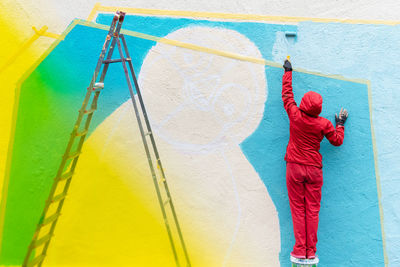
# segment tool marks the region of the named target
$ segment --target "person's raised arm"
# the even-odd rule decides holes
[[[342,108],[339,114],[339,116],[335,115],[336,127],[335,129],[330,121],[328,121],[328,122],[324,132],[324,134],[330,143],[335,146],[339,146],[343,143],[344,135],[344,124],[347,119],[348,115],[348,112],[344,109]]]
[[[291,64],[289,60],[285,60],[283,67],[285,71],[285,72],[282,79],[282,98],[284,106],[285,109],[289,116],[289,117],[297,110],[297,106],[294,97],[292,85],[292,68]]]

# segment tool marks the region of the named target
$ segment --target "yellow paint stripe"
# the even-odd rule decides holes
[[[170,10],[150,9],[110,6],[102,6],[101,4],[97,3],[92,10],[87,20],[91,21],[94,19],[98,12],[114,12],[120,10],[128,13],[158,16],[172,16],[181,17],[200,18],[232,20],[259,21],[290,22],[295,23],[307,21],[322,23],[335,23],[358,24],[370,24],[395,25],[399,25],[400,21],[378,20],[352,19],[342,19],[324,18],[302,17],[280,16],[259,15],[247,14],[236,14],[228,13],[206,12],[190,11]]]
[[[372,89],[371,82],[369,81],[367,82],[368,92],[369,108],[370,114],[370,118],[371,132],[373,148],[374,158],[375,169],[376,179],[377,189],[379,208],[380,218],[382,237],[385,266],[388,266],[388,259],[386,247],[386,240],[384,226],[384,216],[383,209],[381,201],[382,196],[381,183],[378,164],[378,154],[377,150],[376,139],[374,131],[372,113],[373,113],[372,104]]]
[[[48,27],[47,26],[43,26],[40,30],[38,30],[34,27],[31,28],[36,32],[29,39],[22,44],[14,54],[9,57],[9,59],[4,62],[0,67],[0,74],[7,68],[27,49],[40,37],[43,36],[57,39],[61,38],[61,35],[49,32],[47,32]]]

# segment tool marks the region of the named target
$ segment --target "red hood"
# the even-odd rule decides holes
[[[323,100],[321,95],[315,92],[311,91],[308,91],[303,97],[301,101],[300,108],[303,112],[307,113],[308,115],[316,117],[321,113]]]

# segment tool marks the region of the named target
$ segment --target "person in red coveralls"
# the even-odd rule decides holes
[[[297,106],[293,96],[292,83],[292,67],[289,60],[285,60],[283,67],[285,71],[283,76],[282,85],[282,100],[290,122],[290,137],[285,156],[286,164],[286,180],[290,206],[292,217],[295,240],[295,244],[293,250],[290,255],[298,259],[316,259],[317,230],[318,226],[321,195],[321,188],[323,184],[322,161],[322,157],[319,151],[321,142],[325,136],[333,146],[339,146],[343,143],[344,135],[344,124],[348,116],[348,112],[342,108],[339,114],[339,116],[335,115],[336,129],[329,120],[319,116],[322,109],[322,98],[320,94],[310,91],[304,94],[299,107]]]

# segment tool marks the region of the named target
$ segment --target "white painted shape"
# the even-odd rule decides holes
[[[280,234],[277,212],[262,181],[242,152],[238,144],[256,129],[264,111],[267,85],[263,66],[183,49],[166,46],[159,44],[150,51],[143,64],[140,81],[147,109],[154,126],[161,123],[175,139],[175,143],[158,135],[155,130],[156,140],[185,239],[193,259],[202,259],[202,263],[207,262],[207,266],[279,266]],[[140,136],[131,101],[130,99],[122,105],[100,125],[90,139],[101,135],[105,145],[99,149],[101,156],[114,159],[113,167],[121,172],[121,178],[136,191],[138,182],[146,193],[154,191],[144,151],[140,151],[142,147]],[[178,40],[183,38],[192,42],[191,36],[202,36],[197,41],[214,49],[224,45],[226,38],[230,40],[228,49],[232,52],[239,50],[251,56],[261,56],[259,51],[247,38],[232,30],[194,27],[179,30],[171,34]],[[128,171],[133,168],[143,170],[143,181],[133,181]],[[145,201],[154,210],[157,204],[154,200],[154,195],[149,195]],[[169,127],[171,121],[165,121],[164,115],[170,113],[175,127]],[[182,146],[180,137],[194,146]],[[195,99],[203,99],[205,103],[194,105]],[[188,88],[184,87],[185,77],[192,86]],[[181,121],[174,118],[177,113],[182,113]],[[183,113],[189,108],[189,115],[195,115],[196,119]],[[167,55],[167,60],[163,59],[160,55]],[[170,64],[168,60],[174,60],[175,64]],[[252,103],[243,105],[244,100]],[[187,102],[192,105],[181,105]],[[243,114],[249,117],[240,118]],[[236,73],[239,68],[242,72]],[[218,117],[217,121],[211,119]]]
[[[148,112],[162,156],[166,172],[174,175],[169,178],[174,195],[178,197],[179,213],[183,220],[196,218],[196,227],[205,236],[210,235],[210,242],[216,250],[222,266],[230,266],[233,262],[237,266],[279,266],[280,234],[277,212],[262,181],[240,149],[239,143],[255,131],[263,115],[267,89],[264,66],[174,47],[159,43],[149,51],[142,66],[139,81]],[[206,27],[191,27],[178,30],[168,35],[167,38],[232,52],[260,58],[261,54],[252,42],[242,35],[232,30]],[[123,105],[131,105],[128,101]]]
[[[257,127],[263,115],[266,98],[266,84],[264,67],[259,65],[218,56],[170,46],[160,43],[151,49],[144,62],[140,72],[139,83],[144,87],[143,92],[144,98],[159,99],[155,105],[156,110],[150,110],[149,114],[155,131],[172,145],[191,152],[207,152],[218,148],[226,144],[238,144],[251,134]],[[223,48],[227,51],[260,58],[261,54],[255,46],[246,37],[232,30],[203,27],[192,27],[178,30],[170,34],[166,38],[182,41],[216,49]]]
[[[279,266],[280,234],[277,213],[265,187],[252,167],[247,161],[239,146],[226,147],[224,151],[217,151],[213,153],[188,153],[174,147],[156,135],[156,140],[170,189],[187,246],[192,259],[200,259],[204,266],[223,266],[224,261],[229,266],[247,266],[252,267]],[[149,192],[142,201],[162,220],[155,198],[155,192],[139,132],[132,105],[130,99],[121,106],[100,125],[89,139],[90,142],[98,142],[93,140],[108,140],[103,147],[98,147],[99,152],[105,152],[99,160],[112,163],[113,169],[120,172],[120,176],[128,186],[132,186],[132,192],[137,192],[139,183],[142,192]],[[133,181],[138,175],[129,175],[132,168],[136,173],[140,170],[142,179]],[[145,105],[150,108],[152,102],[149,98]],[[198,266],[194,260],[193,266]]]

